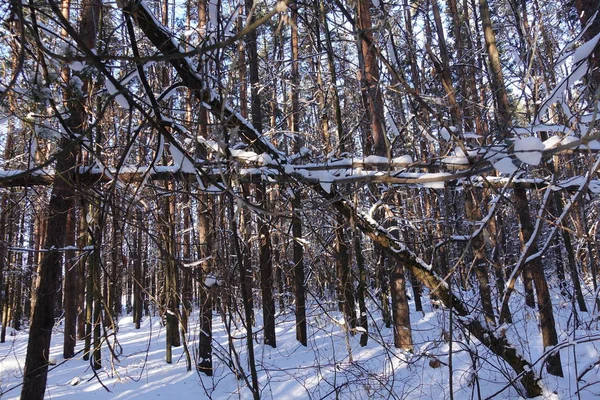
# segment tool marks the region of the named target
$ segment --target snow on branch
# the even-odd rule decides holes
[[[600,40],[600,33],[580,46],[570,55],[570,59],[572,66],[570,73],[560,82],[557,85],[543,102],[539,110],[535,120],[536,124],[541,122],[542,119],[552,104],[559,103],[564,106],[566,100],[564,93],[575,83],[583,78],[587,73],[589,69],[589,65],[588,60]]]

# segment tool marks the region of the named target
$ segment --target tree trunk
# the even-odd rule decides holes
[[[499,119],[500,138],[506,136],[506,128],[511,119],[510,108],[502,74],[501,66],[487,0],[480,0],[480,10],[492,78],[492,87],[496,97]],[[540,315],[540,325],[544,347],[556,345],[558,341],[551,300],[545,275],[539,257],[535,261],[526,266],[524,273],[530,273],[537,291],[538,308]],[[520,237],[523,248],[533,233],[533,227],[529,210],[527,196],[524,189],[516,186],[514,193],[516,203],[515,207],[521,227]],[[556,352],[547,357],[547,369],[549,373],[558,376],[563,376],[561,362],[560,353]],[[531,254],[537,252],[535,241],[531,247]]]
[[[304,264],[304,254],[302,231],[302,222],[300,215],[302,190],[295,190],[292,202],[292,221],[294,280],[296,328],[296,338],[303,346],[307,346],[306,304],[304,283],[305,279]],[[291,76],[290,101],[292,107],[289,126],[295,137],[293,149],[294,153],[300,153],[303,142],[300,137],[300,115],[299,86],[300,82],[299,67],[299,46],[298,23],[298,6],[295,2],[290,5],[291,15],[291,57],[292,55]]]
[[[259,252],[259,256],[261,287],[263,310],[264,332],[264,343],[272,347],[276,347],[275,323],[275,303],[273,295],[273,278],[270,236],[270,229],[267,221],[263,219],[267,215],[259,215],[258,222]],[[248,60],[248,64],[249,78],[251,86],[251,109],[252,123],[254,127],[258,132],[262,132],[262,101],[258,86],[260,84],[258,64],[259,63],[257,47],[257,34],[255,30],[246,35],[246,45]],[[256,192],[256,200],[260,208],[267,209],[267,203],[266,188],[263,182],[257,185]],[[249,19],[248,24],[254,23],[254,0],[246,0],[246,9],[249,14],[252,9],[252,17]]]
[[[536,257],[529,265],[536,291],[537,296],[540,325],[544,348],[551,347],[558,344],[558,339],[549,289],[540,258]],[[520,225],[521,225],[520,236],[522,248],[525,248],[525,244],[529,241],[534,231],[533,226],[528,208],[528,200],[525,192],[522,188],[521,190],[515,190],[515,206]],[[563,375],[561,363],[560,353],[556,352],[555,354],[551,354],[546,358],[547,370],[550,374],[562,377]],[[529,254],[535,254],[538,252],[538,247],[534,241],[530,247]]]
[[[335,261],[337,276],[339,307],[343,313],[346,321],[347,326],[352,332],[356,328],[357,322],[355,300],[354,288],[352,276],[350,260],[348,252],[348,246],[346,238],[344,234],[345,226],[343,219],[338,219],[334,234],[335,236]]]
[[[142,275],[142,270],[143,240],[142,229],[136,225],[134,229],[133,236],[132,256],[133,260],[133,322],[135,326],[135,329],[140,329],[143,310],[143,299],[144,281]],[[142,218],[142,211],[136,211],[136,220],[141,222]]]
[[[392,273],[390,278],[392,298],[392,305],[394,325],[394,343],[395,347],[403,350],[413,352],[413,347],[410,322],[410,311],[408,305],[408,300],[406,294],[406,286],[404,274],[404,266],[393,259]]]
[[[359,52],[362,60],[361,67],[361,88],[371,126],[370,135],[364,138],[365,148],[364,154],[372,154],[389,158],[390,156],[390,147],[385,130],[385,122],[383,96],[379,84],[380,77],[376,50],[374,49],[375,43],[373,39],[371,16],[370,10],[371,4],[371,0],[358,0],[357,5],[357,21],[358,37],[360,50]]]
[[[270,229],[267,221],[261,220],[267,216],[259,215],[258,222],[259,254],[260,276],[260,282],[262,297],[262,304],[264,327],[264,343],[274,348],[276,347],[275,323],[275,303],[273,295],[273,281],[272,252],[270,236]],[[266,210],[268,209],[266,192],[266,187],[264,183],[260,183],[256,191],[256,196],[259,206]]]
[[[293,208],[292,224],[293,246],[294,284],[295,297],[296,331],[296,338],[303,346],[307,346],[306,303],[304,281],[305,281],[304,262],[304,250],[303,245],[300,241],[302,240],[302,225],[298,209],[300,209],[300,200],[297,196],[292,200]]]
[[[362,329],[360,340],[360,346],[367,346],[369,334],[367,309],[365,300],[367,288],[367,277],[364,257],[362,253],[362,249],[359,231],[353,230],[354,253],[358,270],[359,276],[357,290],[357,298],[359,305],[359,325]]]
[[[75,250],[67,250],[65,253],[65,268],[64,287],[63,291],[64,295],[64,329],[63,356],[65,359],[74,357],[77,334],[77,289],[78,273]],[[66,224],[66,246],[75,246],[76,218],[75,207],[72,207],[68,213]]]
[[[71,188],[73,184],[73,170],[76,160],[76,148],[68,137],[60,140],[60,147],[64,149],[69,148],[65,155],[57,159],[56,169],[57,175],[50,200],[46,244],[48,250],[45,255],[40,266],[36,294],[36,299],[32,314],[25,365],[23,385],[21,393],[21,400],[42,400],[44,396],[49,362],[49,353],[50,341],[54,323],[54,306],[59,288],[61,277],[62,267],[61,263],[62,253],[60,249],[64,248],[68,213],[74,205],[74,198]],[[72,121],[72,126],[77,127],[81,126],[81,122]]]
[[[212,376],[213,371],[212,360],[212,331],[213,293],[212,289],[201,283],[199,290],[200,298],[200,332],[199,336],[198,361],[197,367],[199,371],[204,373],[208,376]],[[199,254],[200,260],[206,260],[201,266],[200,274],[201,282],[206,282],[206,278],[212,271],[212,261],[210,257],[214,248],[213,231],[209,214],[213,209],[214,200],[209,196],[203,195],[199,198],[198,209],[198,232]]]
[[[496,325],[489,281],[487,256],[485,250],[485,243],[482,232],[471,239],[471,245],[474,255],[474,269],[477,279],[479,287],[479,293],[486,322],[491,326]],[[472,189],[464,191],[465,213],[467,218],[471,223],[471,233],[477,230],[475,223],[482,220],[482,214],[479,205],[474,196],[476,189]]]
[[[175,262],[176,253],[175,246],[174,196],[165,196],[162,200],[162,206],[160,223],[161,235],[161,257],[164,270],[164,297],[166,332],[166,363],[172,363],[172,347],[177,347],[181,345],[179,330],[179,307],[177,277],[177,272]],[[166,190],[168,192],[173,192],[170,183]]]
[[[253,296],[244,283],[246,280],[246,272],[241,260],[241,253],[238,235],[238,228],[234,216],[233,196],[229,195],[227,199],[228,201],[227,205],[230,218],[230,228],[233,233],[233,252],[236,257],[239,270],[245,321],[246,333],[246,339],[248,355],[248,362],[250,370],[252,383],[250,387],[254,400],[260,400],[260,393],[254,352],[254,348],[251,318],[252,318],[249,299]]]

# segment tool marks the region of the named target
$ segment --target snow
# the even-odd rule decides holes
[[[442,163],[445,164],[450,164],[467,165],[469,164],[469,160],[467,156],[464,152],[463,149],[457,146],[453,151],[453,155],[445,157],[442,159]]]
[[[173,163],[178,167],[179,167],[181,172],[191,173],[195,173],[195,167],[189,156],[180,151],[177,147],[172,145],[169,149],[171,154],[173,158]]]
[[[404,164],[409,165],[413,163],[413,158],[409,155],[404,155],[392,159],[392,163],[402,165],[400,164]]]
[[[446,127],[442,127],[438,132],[439,136],[443,138],[443,139],[447,141],[451,139],[451,134],[447,128]]]
[[[541,161],[542,157],[542,152],[544,149],[544,145],[541,140],[535,137],[524,137],[526,138],[515,139],[514,146],[514,152],[517,157],[521,162],[532,165],[539,165]]]
[[[390,160],[386,157],[378,156],[374,155],[370,155],[364,158],[364,163],[367,164],[387,164]]]
[[[558,136],[552,136],[543,142],[544,150],[555,148],[561,144],[562,138]]]
[[[580,46],[573,54],[572,59],[573,64],[577,64],[585,61],[594,50],[594,49],[600,40],[600,33],[593,38]]]
[[[217,278],[213,275],[207,275],[204,281],[204,285],[208,288],[212,287],[218,283],[218,282]]]
[[[293,312],[279,314],[277,321],[278,348],[274,349],[262,345],[260,332],[255,342],[260,383],[263,399],[284,399],[332,398],[332,391],[341,398],[363,398],[386,399],[394,392],[399,398],[418,399],[446,399],[449,395],[448,376],[448,355],[451,347],[453,354],[454,397],[464,399],[473,399],[473,371],[477,372],[483,399],[504,388],[506,367],[475,341],[463,337],[459,329],[452,345],[442,340],[441,326],[447,319],[447,310],[433,308],[425,296],[423,313],[412,313],[413,335],[416,346],[414,355],[391,348],[392,330],[384,326],[374,304],[369,304],[369,327],[371,339],[367,347],[358,346],[359,335],[347,336],[340,324],[344,323],[343,317],[335,310],[335,302],[324,303],[324,309],[309,301],[309,346],[305,348],[295,341]],[[122,348],[122,355],[112,368],[107,353],[98,376],[111,393],[103,389],[80,354],[61,365],[61,326],[55,328],[51,357],[60,364],[50,372],[47,396],[60,399],[81,398],[82,393],[97,399],[170,398],[176,393],[179,400],[208,397],[213,399],[248,398],[251,394],[242,381],[237,381],[225,363],[229,359],[226,329],[219,315],[214,313],[214,357],[215,376],[211,378],[185,370],[182,348],[174,348],[174,364],[164,363],[164,328],[157,317],[144,317],[141,330],[134,330],[131,317],[121,318],[117,337]],[[574,368],[578,365],[580,372],[591,366],[584,378],[591,385],[581,391],[582,400],[592,399],[600,391],[597,384],[598,367],[593,368],[600,355],[596,344],[598,332],[591,328],[572,330],[567,327],[571,311],[566,307],[557,310],[565,378],[556,378],[543,374],[546,391],[542,398],[555,400],[572,397],[577,386]],[[535,320],[535,314],[522,306],[521,299],[516,299],[513,307],[516,323],[503,325],[501,330],[520,351],[535,360],[542,355],[543,350]],[[25,332],[19,332],[4,346],[0,367],[3,391],[19,384],[27,336]],[[241,364],[246,367],[246,358],[241,331],[234,329],[234,343],[241,356]],[[189,346],[193,353],[197,343],[197,315],[193,315]],[[514,388],[509,387],[495,398],[519,398]],[[18,399],[19,387],[3,395],[8,399]],[[441,361],[439,369],[428,366],[431,357]],[[257,311],[257,328],[261,327],[261,314]],[[352,360],[346,346],[346,338],[349,342]],[[475,313],[465,319],[478,318]],[[475,365],[470,357],[476,354]]]
[[[124,109],[129,110],[130,108],[129,102],[127,100],[122,94],[119,94],[119,91],[115,86],[111,80],[109,76],[105,80],[105,86],[109,95],[114,96],[115,100],[119,106],[123,108]]]
[[[498,161],[493,164],[494,168],[498,171],[503,174],[511,175],[518,170],[518,167],[514,165],[513,160],[509,157],[505,157]]]
[[[446,173],[427,173],[421,175],[417,180],[423,187],[435,189],[443,189],[445,186],[445,180],[444,178],[452,176],[452,174]]]
[[[336,309],[337,302],[308,302],[308,347],[300,346],[295,338],[293,311],[278,315],[276,324],[278,347],[274,349],[262,344],[262,333],[256,333],[255,350],[262,399],[306,400],[315,398],[388,399],[393,392],[400,398],[441,400],[448,398],[448,361],[449,343],[439,340],[442,335],[440,324],[447,320],[447,310],[433,308],[425,296],[423,313],[415,313],[411,316],[415,346],[415,354],[393,349],[393,329],[386,328],[378,312],[368,311],[370,339],[366,348],[359,345],[361,329],[349,336],[343,328],[344,318]],[[132,316],[120,318],[117,339],[121,353],[118,360],[110,360],[107,348],[103,348],[103,365],[96,378],[87,361],[83,361],[81,351],[71,360],[62,360],[62,326],[55,327],[50,355],[58,363],[50,372],[45,397],[56,399],[79,399],[83,396],[96,399],[173,398],[175,393],[178,400],[205,398],[220,400],[236,398],[247,399],[252,397],[243,380],[237,380],[227,364],[232,360],[228,350],[227,327],[217,312],[213,316],[213,357],[214,377],[208,377],[195,371],[186,372],[183,347],[173,348],[173,365],[164,361],[165,330],[158,316],[143,318],[140,330],[134,330]],[[455,398],[472,398],[471,378],[475,367],[480,379],[487,384],[481,386],[482,396],[490,395],[502,389],[506,381],[494,360],[482,347],[458,340],[452,343],[454,388]],[[27,338],[26,332],[16,332],[0,350],[0,375],[4,400],[18,400]],[[233,320],[233,344],[240,357],[240,364],[248,373],[244,334],[239,320]],[[577,352],[582,366],[591,364],[599,355],[592,344],[577,344]],[[198,316],[195,312],[191,319],[188,347],[197,362]],[[555,400],[564,392],[549,379],[548,398]],[[473,366],[470,350],[490,358]],[[505,397],[517,397],[517,392],[511,386],[502,393]],[[441,367],[435,369],[429,366],[431,356],[441,361]],[[262,326],[262,314],[256,310],[257,328]],[[539,354],[538,344],[531,344],[534,354]],[[559,389],[559,394],[552,397],[552,389]],[[368,304],[370,311],[378,308],[373,304]],[[536,329],[532,322],[526,329]],[[75,351],[82,350],[80,341]]]
[[[587,145],[580,145],[579,148],[584,150],[587,149],[591,150],[592,151],[600,151],[600,141],[596,140],[593,140],[589,142],[588,141]]]
[[[600,33],[593,38],[576,49],[571,56],[572,68],[569,75],[559,82],[553,90],[544,101],[538,112],[536,118],[536,122],[540,122],[552,104],[559,102],[567,117],[571,118],[571,112],[566,103],[564,92],[578,81],[583,78],[588,71],[589,66],[587,60],[590,55],[600,40]]]

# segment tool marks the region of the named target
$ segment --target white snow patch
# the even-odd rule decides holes
[[[498,161],[493,164],[494,168],[498,171],[503,174],[511,175],[518,170],[518,167],[514,165],[513,160],[509,157],[505,157]]]
[[[544,145],[541,140],[535,137],[527,137],[525,138],[516,139],[514,143],[514,152],[517,157],[521,162],[532,165],[539,165],[541,161],[542,157],[542,152],[544,149]]]

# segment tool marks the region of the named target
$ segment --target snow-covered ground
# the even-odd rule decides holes
[[[359,335],[352,336],[343,329],[342,319],[334,304],[323,306],[313,302],[309,312],[309,345],[303,348],[295,339],[293,312],[278,315],[277,332],[278,347],[274,349],[262,344],[261,317],[258,313],[255,340],[256,363],[259,377],[261,399],[448,399],[453,388],[454,399],[519,398],[519,392],[509,384],[512,370],[470,339],[455,323],[453,335],[452,384],[449,378],[450,367],[447,312],[433,307],[424,297],[425,312],[411,314],[415,348],[414,355],[394,349],[391,329],[384,327],[379,312],[373,306],[369,328],[371,336],[367,347],[359,347]],[[62,360],[62,326],[57,325],[52,342],[51,357],[56,363],[49,372],[46,399],[126,399],[165,398],[181,400],[192,399],[247,399],[252,397],[243,380],[238,380],[230,367],[232,361],[225,324],[219,314],[214,314],[214,377],[205,377],[194,370],[187,372],[183,347],[175,348],[173,365],[165,362],[165,331],[159,317],[144,317],[141,330],[135,330],[130,316],[120,318],[118,335],[108,337],[116,357],[111,357],[107,345],[103,346],[103,368],[95,373],[80,352],[71,360]],[[600,359],[600,329],[592,314],[579,313],[580,325],[575,330],[571,303],[554,297],[562,349],[561,353],[565,377],[559,378],[548,375],[540,361],[534,365],[542,373],[546,394],[541,398],[556,399],[578,398],[593,399],[600,395],[600,367],[593,364]],[[27,343],[27,331],[22,331],[7,337],[6,343],[0,345],[0,388],[2,399],[18,399]],[[541,353],[541,341],[534,311],[513,303],[514,324],[506,329],[506,335],[531,361],[539,360]],[[244,336],[239,321],[232,321],[233,343],[248,376]],[[197,342],[197,319],[192,319],[189,347],[194,358]],[[76,350],[83,349],[80,342]]]

